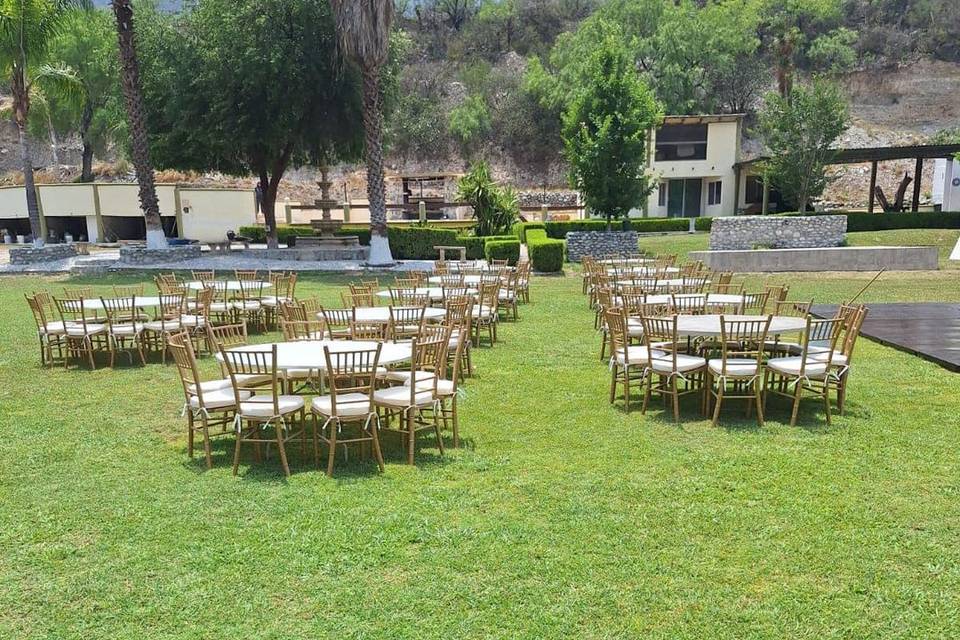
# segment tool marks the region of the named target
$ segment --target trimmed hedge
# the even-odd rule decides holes
[[[525,234],[528,229],[545,229],[544,223],[540,222],[518,222],[513,225],[512,229],[515,236],[519,238],[521,243],[526,243],[526,238]]]
[[[520,242],[518,238],[512,236],[507,240],[490,240],[485,243],[485,256],[486,260],[502,260],[506,259],[511,266],[517,265],[520,255]]]
[[[526,236],[529,258],[531,262],[532,269],[538,272],[561,272],[564,259],[565,241],[548,238],[546,230],[541,228],[526,229]]]
[[[407,228],[393,227],[388,227],[388,237],[392,254],[397,259],[412,259],[433,260],[439,258],[439,252],[433,249],[434,246],[458,246],[462,244],[459,240],[456,231],[452,230],[427,227],[411,227]]]
[[[546,230],[543,228],[533,228],[527,230],[526,235],[526,239],[528,244],[533,241],[543,241],[549,239]]]
[[[587,220],[559,221],[540,223],[522,223],[515,225],[514,230],[522,242],[526,242],[527,234],[531,229],[545,229],[548,237],[556,239],[565,239],[567,233],[574,231],[606,231],[606,221],[599,219],[588,219]],[[638,218],[630,220],[629,228],[640,233],[679,232],[685,232],[689,230],[689,218]],[[703,231],[709,231],[712,219],[707,217],[695,218],[695,229]],[[612,229],[618,231],[623,229],[621,221],[614,221]]]
[[[485,245],[491,241],[512,240],[517,240],[517,237],[513,235],[503,235],[501,236],[459,236],[456,244],[466,247],[466,258],[469,260],[478,260],[485,259],[486,256]]]
[[[951,229],[960,228],[960,212],[925,212],[875,213],[851,212],[835,211],[831,212],[806,212],[802,214],[795,212],[780,214],[785,216],[814,215],[847,215],[847,232],[934,228]]]
[[[300,226],[278,225],[277,229],[278,241],[282,244],[289,244],[290,237],[311,236],[315,235],[315,231],[310,226]],[[334,235],[341,236],[358,236],[361,245],[368,246],[370,242],[370,231],[368,227],[359,227],[344,227]],[[238,231],[239,235],[250,238],[254,242],[263,244],[266,240],[266,231],[264,226],[241,226]]]

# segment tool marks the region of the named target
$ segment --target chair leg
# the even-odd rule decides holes
[[[437,413],[438,412],[434,411],[433,416],[434,427],[436,435],[438,447],[441,455],[444,455],[444,447],[442,438],[442,434]]]
[[[794,399],[791,416],[790,426],[792,427],[795,426],[799,408],[802,391],[803,387],[799,380],[798,380],[795,388]]]
[[[311,419],[313,430],[313,435],[314,457],[315,466],[319,469],[319,455],[318,418],[316,414],[311,411]]]
[[[333,476],[333,470],[335,458],[336,444],[337,426],[336,421],[330,421],[329,426],[330,430],[328,438],[328,445],[329,449],[328,454],[328,458],[327,475],[331,477]]]
[[[761,389],[759,378],[754,380],[755,403],[756,407],[758,423],[760,427],[764,427],[764,420],[762,396],[762,387]]]
[[[823,396],[824,406],[827,425],[831,425],[831,410],[829,394],[829,387],[826,382],[824,383]]]
[[[453,446],[458,449],[459,446],[459,430],[458,419],[457,396],[455,391],[451,401],[452,422],[453,436]]]
[[[672,398],[674,421],[679,423],[679,397],[677,387],[677,377],[673,376],[671,379]]]
[[[610,404],[613,404],[615,402],[617,382],[617,365],[611,368],[611,381],[609,399]]]
[[[212,468],[212,459],[211,444],[208,427],[207,420],[204,416],[203,421],[203,441],[206,465],[208,470]]]
[[[243,440],[243,432],[241,427],[241,431],[237,434],[234,457],[233,468],[232,472],[235,477],[237,475],[240,456],[242,442]]]
[[[385,469],[384,466],[384,460],[383,458],[379,440],[379,428],[377,424],[373,424],[371,427],[371,436],[374,453],[380,472],[383,473]]]
[[[715,395],[715,404],[712,419],[712,426],[715,427],[717,426],[722,403],[723,398],[724,384],[721,383]]]
[[[415,437],[414,410],[412,409],[407,412],[407,420],[408,458],[408,465],[414,465]]]
[[[188,457],[192,459],[194,456],[194,441],[195,429],[193,412],[188,405],[185,409],[187,414],[188,422]]]
[[[277,443],[282,467],[285,475],[288,479],[290,476],[290,472],[287,460],[282,429],[275,426]]]

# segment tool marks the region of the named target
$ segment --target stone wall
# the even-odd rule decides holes
[[[76,246],[72,244],[50,244],[39,248],[29,247],[24,247],[12,248],[9,253],[11,264],[30,264],[47,262],[67,259],[77,256],[77,251]]]
[[[174,246],[163,249],[150,249],[140,246],[121,246],[119,263],[129,265],[140,265],[163,264],[195,259],[201,257],[201,246],[197,244]]]
[[[539,206],[545,204],[551,206],[559,206],[576,207],[578,203],[578,195],[576,191],[528,191],[524,190],[517,193],[519,204],[522,206]]]
[[[597,231],[587,232],[568,232],[566,236],[568,260],[572,262],[580,262],[584,255],[598,257],[612,255],[634,256],[639,254],[638,235],[636,231],[613,231],[609,232]]]
[[[894,247],[874,246],[870,247],[842,247],[763,250],[700,251],[689,253],[690,260],[701,260],[713,270],[739,272],[784,272],[807,271],[812,272],[835,271],[876,271],[883,269],[903,271],[916,270],[938,270],[938,252],[936,246],[902,246]]]
[[[846,215],[820,215],[818,216],[743,216],[717,217],[713,219],[710,237],[710,250],[729,250],[836,247],[843,243],[847,224]]]

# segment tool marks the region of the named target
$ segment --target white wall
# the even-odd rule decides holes
[[[183,227],[182,235],[187,238],[196,239],[203,242],[224,241],[227,230],[235,230],[238,234],[241,226],[254,224],[256,220],[256,208],[253,190],[234,190],[190,189],[184,188],[180,190],[180,207],[185,210],[181,215]]]
[[[735,174],[733,166],[738,160],[739,146],[739,127],[737,122],[707,123],[707,156],[705,160],[692,160],[657,162],[654,158],[656,142],[656,132],[652,137],[650,166],[652,171],[661,181],[684,178],[703,178],[701,209],[701,216],[718,216],[733,215],[735,211]],[[707,183],[711,180],[721,180],[721,203],[717,205],[707,206]],[[667,207],[658,205],[658,192],[656,188],[648,199],[648,215],[652,217],[667,217]]]

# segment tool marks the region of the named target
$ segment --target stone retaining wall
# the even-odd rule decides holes
[[[140,265],[163,264],[195,259],[201,257],[201,246],[198,244],[173,246],[163,249],[150,249],[140,246],[121,246],[119,263],[129,265]]]
[[[713,219],[710,237],[710,250],[730,250],[837,247],[843,243],[847,224],[846,215],[823,215],[821,216],[743,216],[717,217]]]
[[[719,271],[747,272],[840,271],[877,271],[881,269],[896,270],[938,270],[938,249],[934,246],[894,247],[841,247],[769,250],[704,251],[689,252],[690,260],[702,260],[710,268]]]
[[[584,255],[597,257],[612,255],[634,256],[639,254],[638,235],[636,231],[613,231],[609,232],[597,231],[589,231],[585,232],[568,232],[566,236],[568,260],[572,262],[580,262]]]
[[[39,248],[31,247],[22,247],[12,248],[9,253],[11,264],[30,264],[47,262],[67,259],[77,256],[76,246],[72,244],[50,244]]]

